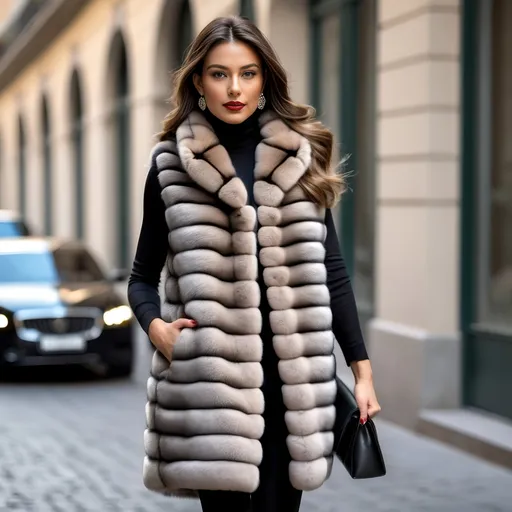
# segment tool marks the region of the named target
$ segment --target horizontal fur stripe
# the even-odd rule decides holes
[[[164,380],[158,381],[152,377],[148,378],[148,398],[165,408],[174,409],[202,409],[205,415],[215,415],[218,408],[226,408],[235,409],[250,414],[262,414],[264,406],[263,394],[260,389],[236,389],[222,383],[200,382],[188,384],[176,384]]]
[[[184,316],[184,306],[180,304],[176,304],[170,303],[166,300],[161,304],[161,311],[162,319],[167,322],[172,322]]]
[[[276,353],[279,358],[284,360],[291,359],[303,356],[314,356],[332,354],[335,339],[332,331],[324,331],[299,333],[295,333],[288,335],[275,335],[273,338],[273,346]]]
[[[264,281],[267,287],[278,286],[299,286],[311,284],[324,284],[327,280],[327,272],[324,263],[303,263],[292,266],[282,266],[265,268],[263,272]]]
[[[305,436],[313,434],[316,432],[327,431],[332,430],[334,426],[336,417],[336,410],[333,404],[325,407],[318,407],[309,410],[289,411],[285,412],[285,420],[289,433],[296,436]]]
[[[306,193],[298,183],[286,193],[280,206],[285,206],[297,202],[307,200],[311,200]]]
[[[230,224],[229,217],[218,208],[210,205],[198,205],[190,203],[180,203],[166,209],[165,216],[169,230],[173,230],[179,228],[201,224],[213,225],[225,230],[229,230]]]
[[[288,266],[304,263],[323,263],[325,260],[325,248],[322,242],[304,242],[286,247],[270,247],[262,248],[259,253],[260,260],[264,267],[270,267],[287,265]]]
[[[162,153],[167,152],[177,153],[177,149],[176,142],[171,139],[167,139],[163,141],[158,141],[152,148],[150,152],[150,159],[152,163],[156,161],[157,156]]]
[[[177,383],[190,383],[203,381],[214,382],[223,382],[228,385],[235,388],[258,388],[262,386],[263,380],[263,372],[261,364],[258,362],[235,363],[219,357],[204,356],[185,361],[173,360],[171,364],[168,380]]]
[[[270,314],[270,322],[272,330],[275,334],[291,334],[295,332],[303,332],[327,330],[331,330],[332,318],[332,312],[330,307],[323,306],[317,307],[310,307],[299,309],[290,309],[278,311],[272,311]]]
[[[317,306],[330,306],[330,295],[328,287],[320,283],[320,285],[309,285],[297,287],[281,286],[274,286],[267,289],[267,295],[270,306],[275,310],[284,310],[292,308],[301,308]]]
[[[158,179],[162,189],[168,186],[173,184],[182,185],[194,185],[193,181],[188,175],[185,171],[181,170],[171,169],[166,169],[168,170],[163,170],[158,173]]]
[[[175,304],[180,304],[180,292],[177,279],[173,275],[168,275],[164,283],[165,296],[168,301]]]
[[[161,196],[166,208],[183,202],[197,204],[215,204],[214,198],[210,195],[203,191],[191,186],[179,185],[174,185],[163,188]]]
[[[290,481],[295,488],[307,491],[311,491],[319,488],[326,479],[328,479],[331,473],[333,461],[332,456],[328,457],[322,457],[310,462],[292,461],[290,462],[289,471]]]
[[[166,488],[166,483],[162,479],[160,475],[160,467],[166,464],[165,463],[161,463],[155,460],[151,460],[145,455],[143,465],[143,482],[146,488],[155,492],[165,493],[170,491],[170,489]]]
[[[205,300],[214,301],[227,308],[257,308],[260,303],[260,287],[256,281],[236,281],[232,283],[222,281],[211,275],[203,274],[189,274],[179,278],[178,281],[181,292],[181,300],[185,303],[197,300]]]
[[[181,170],[184,175],[188,177],[188,181],[190,178],[184,171],[180,160],[178,155],[171,152],[163,152],[158,155],[155,160],[158,168],[162,173],[168,170]]]
[[[146,457],[143,469],[143,480],[146,487],[153,490],[161,490],[160,474],[166,489],[225,490],[252,493],[259,487],[259,471],[257,466],[238,462],[222,461],[181,461],[170,463],[159,463]]]
[[[244,280],[256,280],[258,276],[258,263],[256,255],[246,255],[224,256],[215,251],[204,249],[193,250],[181,252],[176,255],[173,260],[173,267],[176,275],[180,277],[188,274],[199,273],[214,275],[218,278],[224,281]]]
[[[225,434],[241,436],[251,439],[260,439],[264,430],[264,421],[261,415],[253,414],[249,415],[237,410],[223,409],[217,410],[215,415],[204,415],[202,410],[187,410],[172,411],[163,408],[154,403],[148,402],[146,409],[147,424],[149,429],[154,430],[162,434],[173,434],[183,436],[189,436],[192,432],[198,435]]]
[[[291,385],[285,384],[282,386],[283,400],[288,410],[303,410],[312,409],[316,407],[321,407],[333,404],[336,396],[336,381],[332,380],[325,382],[318,383],[296,384]]]
[[[215,460],[233,461],[250,464],[259,465],[262,459],[262,447],[259,441],[238,436],[230,435],[201,435],[190,437],[166,436],[147,430],[144,434],[144,445],[146,453],[150,458],[160,458],[165,461],[194,460],[208,461]]]
[[[262,326],[262,316],[261,311],[257,308],[227,308],[215,301],[196,300],[187,303],[184,308],[187,316],[195,320],[202,327],[216,327],[225,332],[231,334],[260,334]]]
[[[313,383],[331,380],[336,376],[336,364],[334,355],[330,355],[310,357],[301,357],[294,359],[281,360],[278,364],[280,377],[285,384],[301,384],[310,382]]]
[[[207,249],[214,250],[224,255],[230,255],[232,251],[231,236],[229,232],[213,226],[201,226],[191,226],[177,229],[170,232],[169,237],[170,244],[172,251],[176,253],[184,251],[200,249]]]
[[[266,226],[279,226],[291,224],[296,222],[309,221],[323,221],[325,217],[325,210],[310,201],[302,201],[278,208],[263,206],[258,207],[258,218],[261,225]]]
[[[247,335],[231,335],[222,331],[217,328],[200,328],[196,329],[183,329],[173,352],[173,361],[192,358],[202,356],[213,356],[222,357],[232,361],[245,362],[261,361],[263,348],[259,334]]]
[[[303,242],[323,242],[326,235],[326,228],[323,223],[314,221],[306,221],[304,222],[297,222],[283,228],[272,226],[267,226],[261,227],[258,231],[258,241],[262,247],[281,246],[286,246]]]
[[[292,458],[297,461],[312,461],[321,457],[325,457],[331,455],[333,450],[334,438],[332,431],[328,432],[317,432],[308,436],[299,436],[289,435],[286,440],[289,452]]]

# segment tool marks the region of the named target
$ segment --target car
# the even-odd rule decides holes
[[[0,366],[64,365],[76,364],[98,369],[107,375],[119,377],[130,376],[134,361],[134,319],[130,308],[115,289],[119,281],[126,279],[126,271],[113,271],[110,276],[104,272],[97,260],[82,242],[45,237],[3,238],[0,243]]]
[[[14,211],[10,210],[0,209],[0,238],[9,237],[26,236],[30,235],[30,231],[20,215]]]

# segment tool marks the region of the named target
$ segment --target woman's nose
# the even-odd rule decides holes
[[[240,85],[238,79],[233,79],[231,82],[230,87],[228,92],[230,96],[239,96],[241,92],[240,87]]]

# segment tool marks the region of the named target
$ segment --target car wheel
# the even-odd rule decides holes
[[[113,378],[125,377],[129,377],[133,370],[133,366],[131,362],[130,363],[111,365],[108,366],[107,372],[107,376]]]

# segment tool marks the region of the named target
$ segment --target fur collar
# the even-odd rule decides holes
[[[311,146],[307,139],[287,126],[283,120],[273,111],[266,111],[260,117],[260,131],[262,138],[256,149],[256,163],[254,171],[254,196],[257,204],[276,207],[280,205],[286,193],[294,187],[309,167],[311,160]],[[241,179],[237,177],[233,164],[225,147],[221,145],[211,125],[200,111],[193,111],[177,130],[176,137],[179,155],[185,170],[196,183],[209,192],[215,194],[224,202],[233,208],[241,208],[247,204],[247,191]]]

